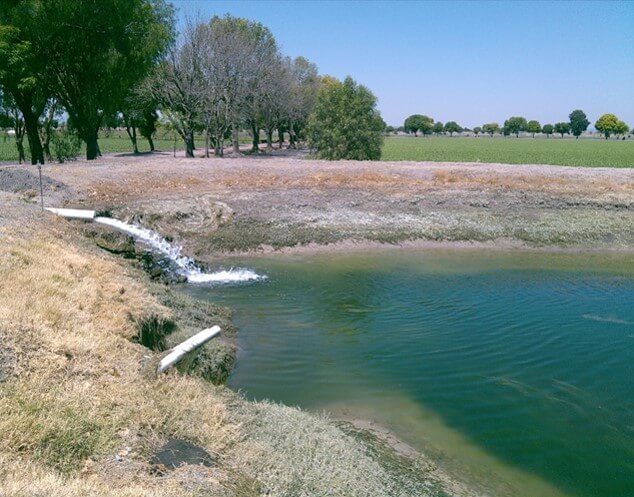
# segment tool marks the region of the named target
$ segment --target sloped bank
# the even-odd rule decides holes
[[[153,372],[162,339],[193,327],[220,323],[229,328],[229,316],[224,310],[202,306],[177,294],[172,288],[158,287],[143,272],[81,240],[74,226],[50,218],[29,220],[15,219],[0,228],[0,328],[3,340],[3,376],[0,391],[0,495],[93,495],[116,496],[235,495],[315,496],[324,495],[446,495],[443,476],[420,461],[396,455],[376,440],[362,440],[350,435],[328,419],[267,402],[250,403],[237,394],[194,375],[170,374],[156,376]],[[206,465],[185,464],[172,470],[157,470],[151,460],[171,440],[182,440],[204,450],[213,461]]]

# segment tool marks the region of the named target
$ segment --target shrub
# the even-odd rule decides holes
[[[382,135],[385,125],[376,107],[376,97],[366,88],[347,77],[343,82],[330,78],[326,78],[318,94],[315,106],[309,119],[308,128],[309,145],[318,158],[330,160],[376,160],[380,159],[383,136]]]
[[[76,135],[66,130],[53,134],[51,141],[52,154],[59,163],[76,160],[81,150],[81,141]]]

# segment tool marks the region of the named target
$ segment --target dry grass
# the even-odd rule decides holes
[[[170,436],[179,436],[204,445],[213,453],[222,453],[236,434],[237,427],[227,422],[225,400],[211,387],[202,388],[195,378],[169,375],[159,378],[146,374],[143,364],[149,360],[149,351],[131,341],[137,332],[134,322],[153,316],[168,317],[169,310],[159,305],[138,283],[122,274],[122,267],[115,262],[84,253],[46,237],[30,240],[7,237],[0,250],[0,322],[16,360],[12,379],[3,384],[0,393],[0,457],[10,461],[20,458],[23,471],[12,474],[13,484],[30,489],[31,473],[37,473],[36,479],[51,485],[51,491],[61,476],[71,477],[82,488],[77,481],[86,462],[108,459],[133,438],[139,444],[131,449],[140,455]],[[172,495],[169,486],[154,489],[147,468],[136,468],[116,480],[95,471],[95,488],[120,489],[137,480],[141,486],[129,495]],[[1,488],[12,480],[5,478],[0,486],[0,495],[10,490]],[[86,495],[82,491],[75,494],[66,489],[66,495]]]
[[[459,189],[532,191],[556,194],[580,194],[601,196],[605,194],[631,194],[634,190],[634,181],[615,181],[606,179],[574,178],[560,175],[544,174],[519,174],[511,170],[503,174],[490,171],[477,172],[458,169],[434,169],[429,176],[414,176],[402,171],[391,173],[367,169],[352,169],[346,172],[325,170],[316,171],[309,168],[299,171],[282,171],[278,173],[268,169],[263,170],[238,168],[234,171],[201,170],[199,177],[174,171],[156,170],[137,174],[129,172],[125,180],[99,181],[88,187],[88,197],[92,202],[111,203],[129,202],[133,199],[172,198],[176,196],[201,194],[214,191],[231,190],[244,191],[255,190],[309,188],[316,189],[336,189],[347,188],[404,194],[440,188]]]
[[[70,243],[72,234],[40,226],[41,234],[6,229],[0,233],[0,328],[6,353],[0,359],[13,358],[6,378],[0,384],[0,496],[157,496],[309,496],[426,495],[431,484],[422,472],[409,472],[406,481],[395,475],[362,444],[326,420],[294,409],[267,403],[251,404],[223,387],[216,387],[196,377],[172,373],[158,377],[151,373],[158,355],[134,341],[140,322],[172,319],[171,311],[157,303],[140,282],[140,275],[127,270],[118,261]],[[154,450],[173,436],[201,445],[218,459],[218,467],[185,466],[161,476],[151,472],[147,462]]]
[[[634,182],[619,182],[602,179],[586,180],[574,180],[563,176],[541,175],[520,175],[512,174],[504,175],[492,173],[482,174],[465,173],[464,171],[457,171],[442,169],[432,171],[433,180],[436,185],[484,189],[500,189],[526,191],[535,191],[564,194],[573,194],[577,193],[592,194],[615,193],[632,193],[634,189]]]

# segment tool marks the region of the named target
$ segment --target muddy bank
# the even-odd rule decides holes
[[[51,199],[67,206],[95,208],[146,225],[181,244],[190,255],[212,264],[221,253],[252,253],[292,249],[308,250],[318,247],[393,245],[427,242],[464,245],[472,243],[533,248],[631,250],[634,246],[634,169],[582,168],[532,165],[384,162],[325,162],[278,155],[269,158],[183,159],[158,154],[140,157],[107,157],[96,162],[46,167],[45,174],[69,189],[69,193]]]

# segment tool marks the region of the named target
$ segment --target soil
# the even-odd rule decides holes
[[[625,169],[467,163],[320,161],[307,159],[296,153],[278,152],[272,155],[217,159],[188,159],[160,153],[140,156],[108,156],[95,161],[43,166],[51,185],[44,196],[47,205],[97,209],[151,227],[184,246],[186,252],[204,262],[212,262],[221,254],[246,254],[288,251],[355,249],[389,245],[423,246],[437,245],[578,250],[634,249],[634,169]],[[15,174],[17,167],[2,167],[0,175]]]

